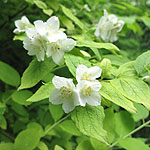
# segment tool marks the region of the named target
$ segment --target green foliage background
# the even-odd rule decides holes
[[[149,83],[144,82],[142,79],[144,76],[149,75],[150,65],[150,31],[150,1],[146,0],[138,0],[134,1],[126,0],[77,0],[73,1],[63,0],[0,0],[0,11],[0,81],[0,150],[66,150],[104,150],[106,149],[149,150],[150,139],[149,134],[150,132],[148,123],[150,106],[150,90]],[[50,58],[41,63],[37,62],[36,58],[28,56],[22,45],[22,40],[25,35],[14,36],[13,31],[15,27],[14,21],[21,18],[23,15],[27,16],[31,22],[38,20],[46,21],[49,17],[54,15],[59,17],[61,25],[69,37],[74,38],[77,42],[77,46],[70,52],[65,55],[65,65],[61,67],[56,66]],[[102,97],[102,106],[94,107],[86,106],[86,108],[78,107],[69,115],[65,115],[60,105],[53,105],[49,103],[48,99],[51,92],[54,88],[51,81],[54,75],[58,75],[70,78],[74,78],[77,65],[82,63],[88,66],[97,65],[103,69],[103,73],[100,81],[102,84],[102,90],[99,92]],[[114,43],[104,43],[100,39],[96,39],[94,35],[95,27],[103,13],[104,7],[110,13],[116,14],[120,20],[126,21],[122,31],[118,34],[119,40]],[[112,64],[103,63],[104,58],[108,58]],[[87,52],[91,57],[84,56],[80,50]],[[92,11],[89,11],[83,7],[86,3]],[[136,2],[136,6],[132,5]]]

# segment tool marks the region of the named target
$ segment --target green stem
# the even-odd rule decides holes
[[[149,124],[150,122],[150,120],[146,122],[145,123],[138,127],[134,130],[132,131],[128,134],[122,137],[122,139],[124,139],[138,131]],[[118,145],[118,141],[115,142],[111,145],[107,148],[110,149],[116,145],[117,143]]]
[[[53,69],[51,72],[53,72],[60,69],[65,67],[67,65],[61,65],[63,66],[59,66]]]
[[[51,126],[45,131],[45,135],[54,128],[60,123],[70,116],[70,114],[67,115],[55,123]]]

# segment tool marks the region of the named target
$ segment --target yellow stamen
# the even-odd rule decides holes
[[[60,88],[60,90],[62,98],[66,98],[70,96],[72,93],[72,89],[64,86]]]

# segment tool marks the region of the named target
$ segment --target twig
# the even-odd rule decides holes
[[[128,134],[122,137],[122,139],[124,139],[138,131],[144,127],[146,127],[150,122],[150,120],[146,122],[137,128],[132,131]],[[113,147],[117,144],[118,144],[118,141],[115,142],[106,149],[111,149]]]
[[[0,133],[5,136],[12,140],[13,142],[14,140],[14,138],[9,135],[5,132],[1,130],[0,129]]]
[[[50,131],[56,126],[63,121],[71,115],[69,114],[67,115],[55,123],[51,126],[45,131],[45,135]]]
[[[10,23],[8,22],[17,16],[21,13],[26,9],[27,9],[28,5],[27,5],[18,12],[13,15],[8,17],[8,20],[3,23],[0,27],[1,30],[7,23]]]

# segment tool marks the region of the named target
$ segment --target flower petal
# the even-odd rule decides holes
[[[24,39],[23,43],[23,47],[27,50],[28,50],[28,54],[32,56],[35,55],[36,55],[36,50],[34,46],[33,44],[32,46],[32,43],[30,39],[29,38],[25,38],[27,39]]]
[[[91,90],[98,91],[100,90],[102,86],[100,82],[96,80],[97,81],[89,82],[88,81],[88,86],[89,86],[93,89]]]
[[[32,39],[35,37],[37,37],[37,30],[34,28],[27,28],[26,31],[27,36]]]
[[[65,77],[54,76],[52,80],[52,82],[57,89],[59,89],[64,86],[67,87],[69,87],[73,89],[73,91],[75,87],[73,83],[73,80],[71,79],[63,78]]]
[[[108,15],[108,13],[106,9],[104,9],[104,16],[107,17]]]
[[[118,19],[114,14],[110,14],[112,15],[108,15],[109,22],[110,20],[113,24],[113,25],[117,23]]]
[[[62,65],[64,62],[64,52],[58,51],[57,52],[53,52],[52,54],[52,58],[55,63],[59,65]]]
[[[38,61],[44,61],[44,58],[45,54],[44,50],[37,50],[36,55]]]
[[[117,32],[120,32],[122,29],[124,25],[124,21],[120,20],[118,22],[117,28],[118,28]]]
[[[78,65],[78,66],[76,70],[76,78],[78,82],[82,79],[83,75],[88,69],[89,68],[84,65]]]
[[[62,104],[63,102],[63,98],[62,100],[60,90],[56,89],[54,89],[51,93],[49,99],[49,101],[53,104],[57,104],[55,105],[59,104]]]
[[[67,51],[65,52],[72,50],[75,45],[76,45],[76,41],[72,40],[74,39],[66,38],[68,39],[64,39],[62,42],[62,47],[63,51]]]
[[[53,42],[57,42],[57,40],[62,40],[66,38],[67,38],[67,36],[64,32],[60,31],[56,31],[58,32],[53,32],[55,33],[51,32],[53,33],[49,32],[48,37],[47,37],[50,43]]]
[[[22,16],[21,21],[27,25],[31,24],[30,23],[27,17],[26,16]]]
[[[46,53],[47,57],[50,57],[52,54],[53,49],[52,48],[51,44],[47,45],[47,48]]]
[[[96,66],[89,68],[87,72],[87,73],[91,75],[91,77],[90,75],[91,80],[95,80],[95,79],[100,77],[102,72],[102,69]]]
[[[74,103],[72,99],[66,99],[63,104],[62,106],[65,113],[68,113],[72,111],[75,107]]]
[[[81,81],[77,84],[77,88],[79,91],[83,91],[81,90],[85,87],[91,87],[93,91],[99,91],[100,90],[102,86],[100,82],[96,80],[97,81],[94,81],[90,82],[92,81],[83,80]]]
[[[13,30],[13,33],[18,34],[21,32],[18,28],[17,28]]]
[[[101,97],[98,92],[92,92],[91,96],[86,96],[86,100],[87,104],[88,104],[92,106],[97,106],[101,104]]]
[[[100,35],[102,39],[106,42],[110,41],[109,40],[110,34],[111,34],[111,30],[113,26],[112,22],[109,21],[104,24],[100,26]]]
[[[42,36],[46,34],[46,32],[45,23],[42,21],[40,20],[38,20],[34,22],[35,27],[38,33]]]
[[[50,30],[58,30],[60,25],[58,17],[54,16],[50,18],[47,20],[48,27],[49,25]]]

